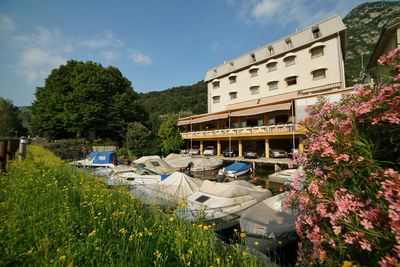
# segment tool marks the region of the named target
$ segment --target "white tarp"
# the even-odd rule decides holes
[[[134,161],[135,164],[143,164],[146,168],[159,174],[170,173],[174,172],[175,168],[173,167],[164,160],[158,156],[144,156]]]
[[[180,199],[185,198],[193,193],[198,191],[203,182],[202,180],[190,177],[180,172],[175,172],[169,176],[164,180],[159,183],[160,184],[155,185],[159,191],[163,192],[172,196]]]
[[[232,198],[242,196],[250,195],[256,198],[261,197],[265,199],[265,194],[267,190],[253,185],[246,181],[242,180],[236,180],[231,182],[225,183],[221,183],[208,181],[204,181],[203,185],[201,186],[199,191],[212,195],[228,198]]]
[[[204,171],[211,170],[215,169],[219,167],[223,164],[223,160],[215,157],[209,157],[211,158],[203,157],[198,157],[182,156],[174,154],[172,155],[168,155],[165,159],[167,163],[176,168],[186,168],[191,161],[193,164],[192,171]]]

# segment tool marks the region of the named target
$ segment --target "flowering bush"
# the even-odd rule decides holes
[[[399,173],[400,127],[400,68],[399,61],[400,50],[395,50],[382,57],[377,61],[389,68],[389,75],[385,83],[374,88],[370,86],[356,86],[355,93],[344,95],[339,103],[330,103],[323,98],[308,111],[310,115],[301,123],[307,130],[306,146],[310,149],[307,157],[298,157],[293,164],[303,165],[303,169],[294,180],[294,188],[289,194],[290,205],[299,209],[299,215],[295,226],[300,238],[298,260],[308,265],[316,264],[337,265],[342,264],[348,266],[355,264],[371,266],[393,266],[400,263],[400,177]]]

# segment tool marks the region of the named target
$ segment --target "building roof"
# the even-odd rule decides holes
[[[384,50],[385,46],[390,39],[396,31],[400,26],[400,18],[397,18],[394,20],[385,27],[383,29],[372,54],[371,55],[369,62],[367,66],[367,70],[377,65],[377,61],[380,56],[384,53]]]
[[[241,70],[257,64],[264,63],[271,59],[274,59],[283,55],[289,52],[295,51],[304,46],[311,45],[314,43],[318,43],[325,38],[335,35],[340,34],[341,38],[342,51],[346,51],[345,46],[345,30],[346,28],[339,16],[335,16],[322,21],[302,30],[296,32],[281,39],[254,50],[237,58],[224,63],[224,64],[217,66],[208,70],[205,77],[205,83],[220,77],[226,76],[233,72]],[[312,30],[316,27],[320,28],[321,37],[317,38],[313,38]],[[290,39],[293,46],[289,49],[287,49],[286,41]],[[269,49],[272,47],[274,51],[274,55],[269,55]]]

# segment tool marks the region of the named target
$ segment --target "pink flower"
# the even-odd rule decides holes
[[[371,248],[371,245],[367,242],[369,241],[363,240],[358,242],[360,243],[360,246],[361,248],[365,250],[369,251],[373,250]]]
[[[353,241],[356,239],[354,237],[347,234],[345,234],[345,241],[344,239],[345,243],[349,244],[353,244]]]
[[[372,229],[373,227],[372,223],[366,219],[364,219],[361,221],[361,225],[367,230]]]

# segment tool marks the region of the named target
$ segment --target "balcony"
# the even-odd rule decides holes
[[[185,132],[181,133],[182,138],[186,139],[196,137],[208,137],[239,136],[265,135],[284,134],[288,134],[300,129],[297,125],[289,124],[284,124],[280,125],[263,126],[240,128],[222,129],[201,131]]]

